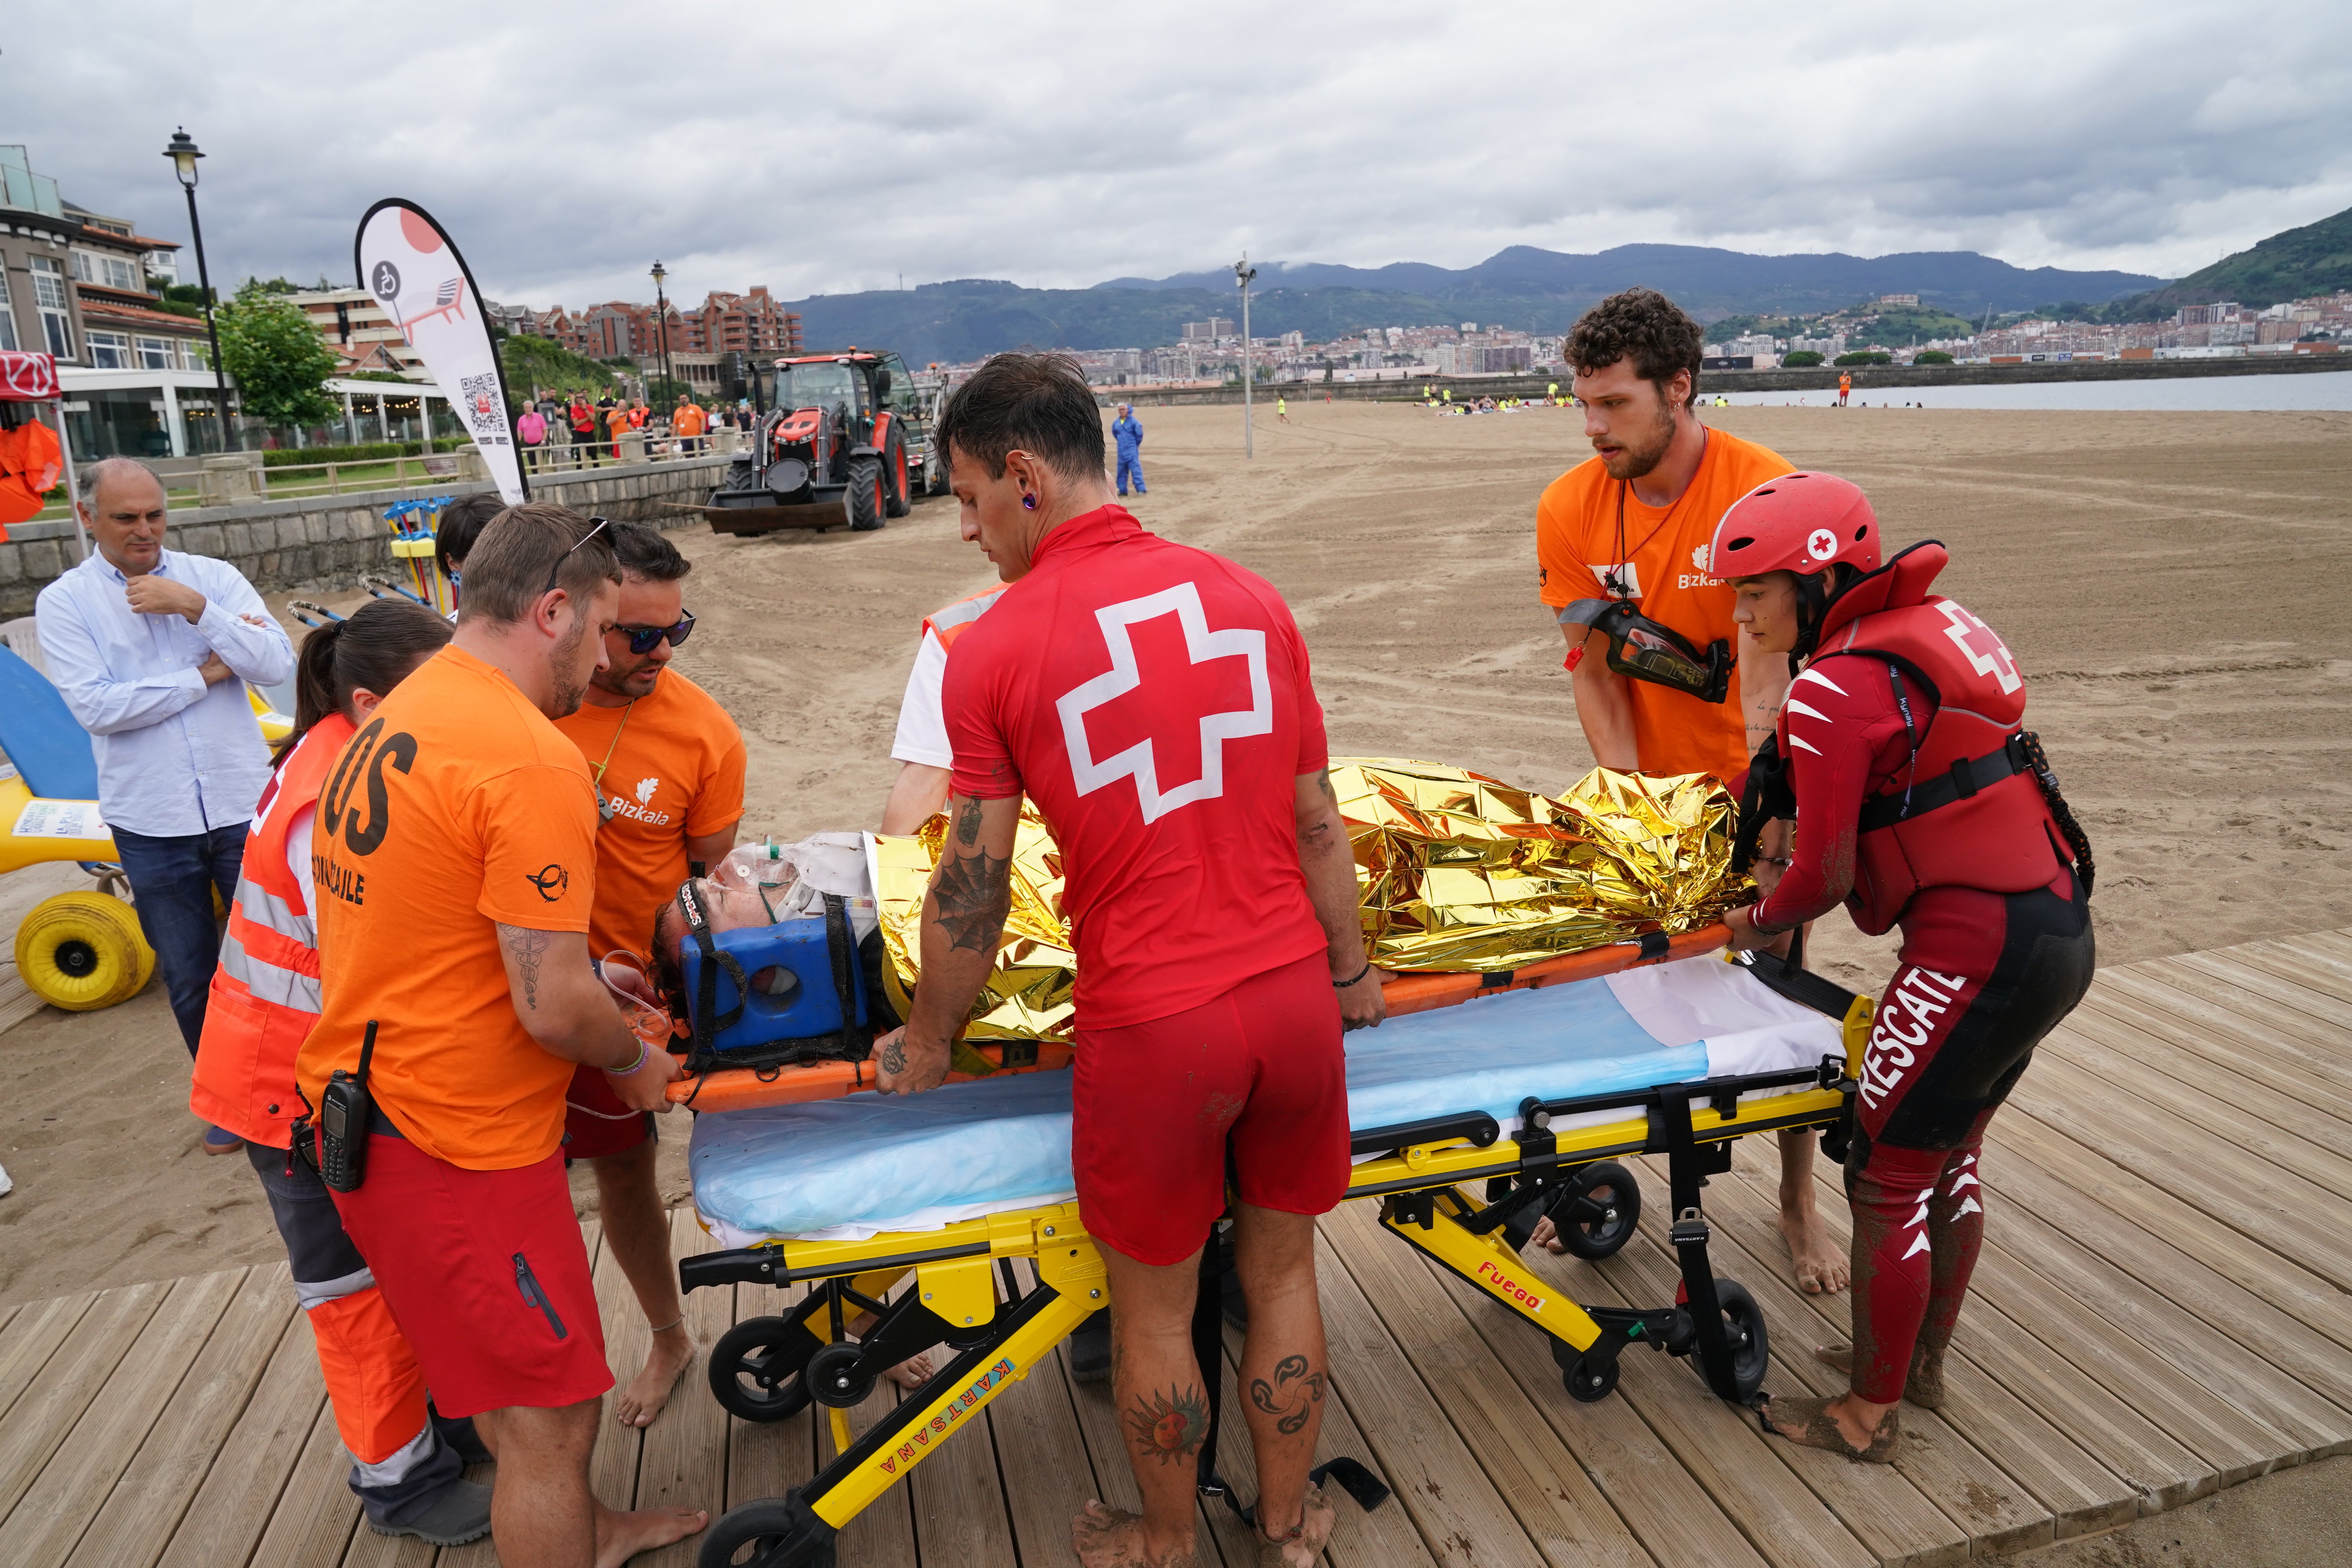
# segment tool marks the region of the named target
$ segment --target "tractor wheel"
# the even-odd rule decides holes
[[[887,517],[895,518],[906,517],[911,510],[907,455],[902,434],[895,422],[889,429],[883,458]]]
[[[46,1002],[68,1011],[97,1010],[122,1002],[142,990],[154,971],[155,954],[144,938],[131,907],[121,900],[93,890],[58,894],[36,906],[20,922],[14,943],[15,963],[25,984]]]
[[[925,489],[927,495],[933,497],[944,496],[950,493],[950,484],[945,455],[934,447],[933,455],[925,464]]]
[[[847,488],[844,499],[849,528],[854,531],[875,531],[884,526],[886,485],[880,461],[874,458],[857,458],[848,465]]]

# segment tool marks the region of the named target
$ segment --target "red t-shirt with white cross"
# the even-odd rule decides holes
[[[954,752],[953,792],[989,800],[1027,794],[1053,831],[1065,864],[1064,911],[1076,932],[1077,1026],[1109,1029],[1161,1018],[1204,1004],[1253,976],[1324,950],[1327,942],[1307,895],[1296,839],[1295,777],[1327,766],[1323,715],[1311,686],[1307,651],[1287,607],[1269,584],[1218,556],[1149,534],[1125,509],[1110,505],[1057,525],[1040,542],[1030,571],[959,639],[946,673],[943,700]]]

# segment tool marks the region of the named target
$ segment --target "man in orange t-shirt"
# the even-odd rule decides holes
[[[707,416],[704,410],[688,396],[681,395],[671,420],[672,433],[679,438],[679,451],[682,456],[694,456],[699,451],[701,437],[706,427]]]
[[[706,1516],[679,1509],[616,1514],[595,1501],[588,1481],[602,1393],[611,1386],[595,1297],[559,1152],[574,1066],[599,1068],[632,1106],[659,1108],[677,1058],[640,1043],[588,963],[598,816],[587,763],[548,720],[577,706],[617,611],[619,569],[601,523],[545,502],[509,509],[486,528],[467,558],[465,596],[454,641],[400,684],[341,753],[319,800],[312,848],[323,1006],[296,1063],[305,1102],[320,1107],[333,1071],[355,1073],[373,1101],[347,1140],[365,1155],[359,1184],[333,1198],[445,1415],[474,1416],[500,1471],[492,1503],[492,1531],[506,1562],[615,1560],[698,1531]]]
[[[747,753],[740,731],[724,709],[685,675],[666,668],[696,623],[684,607],[682,581],[691,565],[657,530],[625,521],[608,527],[623,574],[617,622],[605,636],[606,666],[592,676],[579,710],[554,723],[579,749],[595,782],[603,821],[595,838],[595,891],[589,924],[590,952],[599,959],[616,949],[649,955],[656,913],[683,883],[728,854],[742,813]],[[568,1093],[566,1157],[589,1160],[597,1182],[604,1243],[630,1282],[654,1335],[646,1364],[614,1401],[615,1419],[643,1427],[658,1413],[693,1354],[670,1251],[667,1215],[657,1187],[653,1116],[622,1101],[603,1073],[584,1065],[575,1068]]]
[[[1550,484],[1538,504],[1537,540],[1541,598],[1556,612],[1584,599],[1624,600],[1703,652],[1720,638],[1738,650],[1726,697],[1716,703],[1671,686],[1622,675],[1610,667],[1608,638],[1581,624],[1562,623],[1578,720],[1597,763],[1618,771],[1665,775],[1706,772],[1729,782],[1741,773],[1771,730],[1791,673],[1781,658],[1762,653],[1732,623],[1733,591],[1705,570],[1714,531],[1724,512],[1748,491],[1795,468],[1776,451],[1703,426],[1694,411],[1704,336],[1696,324],[1663,295],[1637,288],[1603,300],[1577,322],[1564,346],[1594,455]],[[1813,1199],[1811,1142],[1802,1132],[1782,1136],[1781,1223],[1799,1284],[1809,1292],[1834,1291],[1847,1280],[1847,1258],[1832,1242]],[[1785,858],[1785,839],[1770,839],[1763,853]]]

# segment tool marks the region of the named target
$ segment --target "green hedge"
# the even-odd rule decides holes
[[[1894,363],[1891,353],[1867,351],[1856,351],[1838,355],[1832,363],[1841,367],[1860,365],[1888,364]]]
[[[422,443],[410,441],[274,449],[263,453],[264,468],[271,468],[335,462],[385,460],[399,457],[422,455]],[[451,437],[436,438],[436,452],[447,453],[462,444]]]
[[[1823,363],[1823,356],[1819,351],[1791,351],[1781,362],[1784,368],[1805,368],[1818,366]]]
[[[1914,363],[1919,364],[1950,364],[1955,363],[1954,356],[1948,352],[1937,350],[1927,350],[1920,352],[1915,355]]]

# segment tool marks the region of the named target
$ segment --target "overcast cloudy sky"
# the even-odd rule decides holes
[[[663,258],[677,297],[765,282],[787,298],[971,276],[1065,287],[1258,258],[1466,266],[1511,243],[1583,252],[1634,241],[1708,244],[1764,252],[1973,248],[2026,266],[2116,267],[2175,277],[2273,232],[2352,207],[2352,6],[2336,0],[2263,5],[1998,0],[1954,6],[1869,3],[1621,5],[1391,3],[856,5],[327,3],[110,4],[94,14],[18,0],[0,35],[0,142],[21,142],[71,200],[184,240],[184,205],[159,150],[183,122],[208,153],[200,193],[214,275],[349,279],[355,221],[378,196],[413,197],[452,229],[488,296],[536,305],[651,296],[645,268]]]

